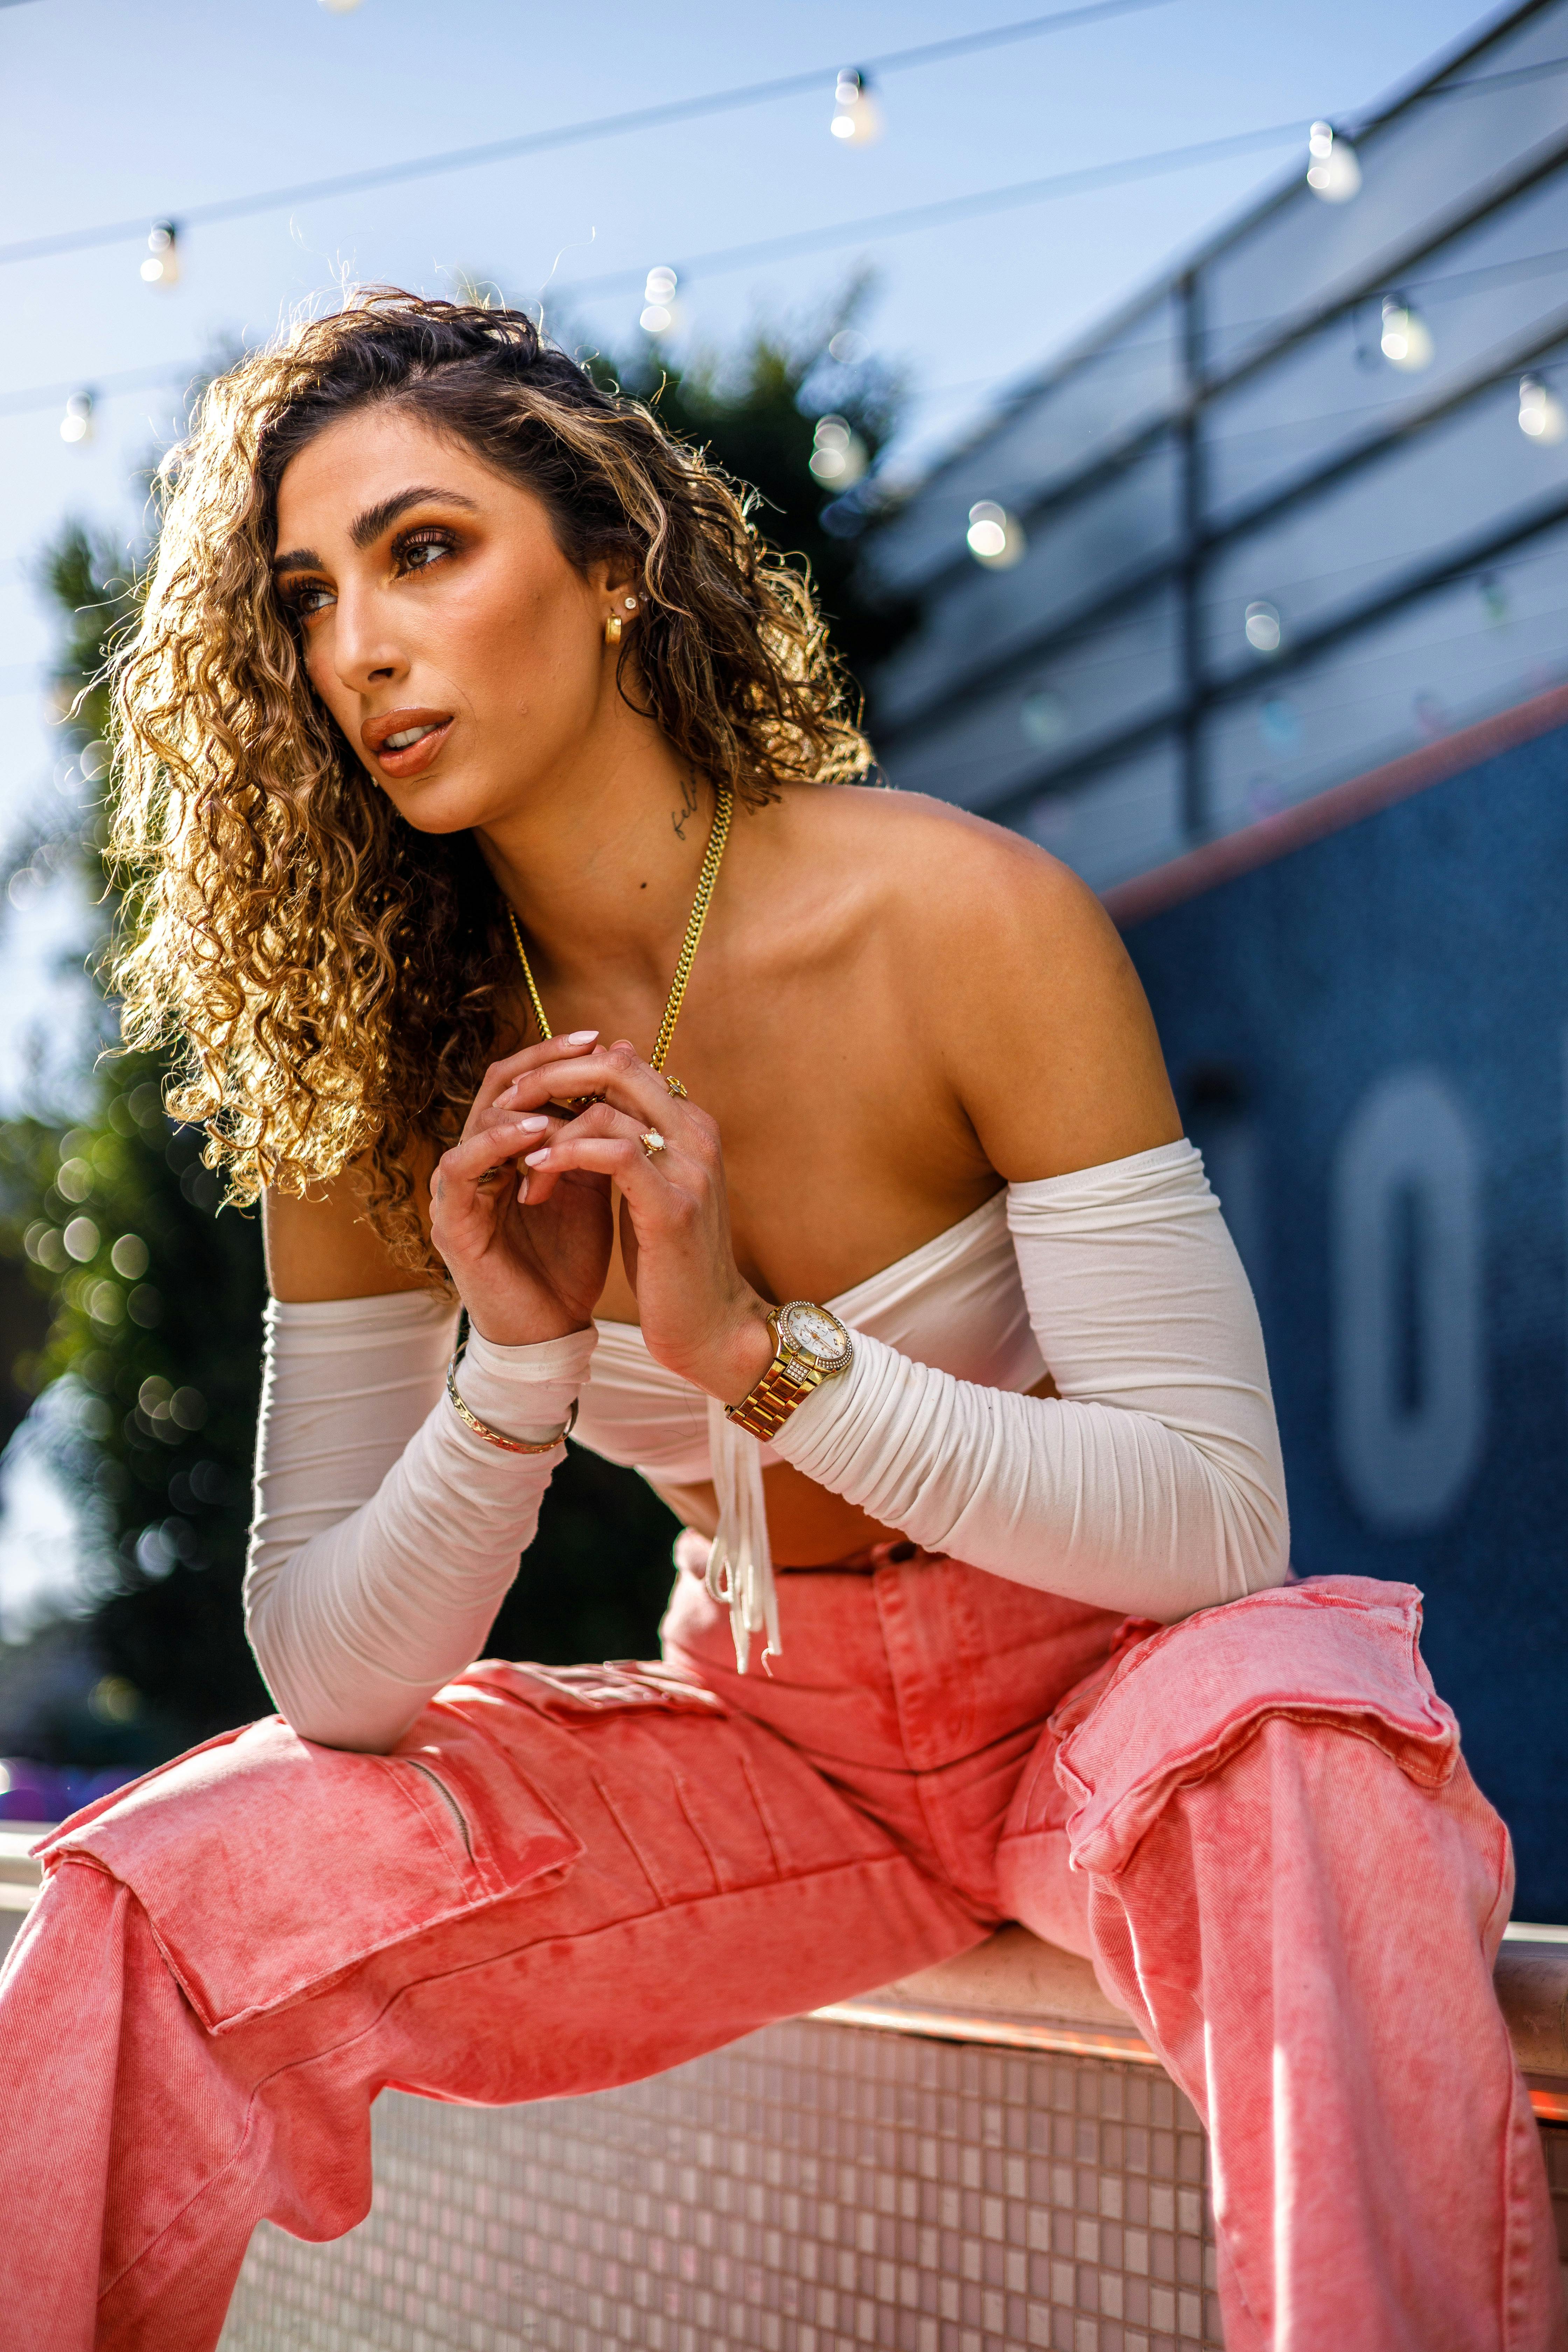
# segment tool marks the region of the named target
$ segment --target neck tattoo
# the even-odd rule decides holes
[[[682,777],[681,782],[681,804],[679,810],[671,814],[672,825],[677,837],[682,841],[686,839],[685,824],[697,811],[699,803],[694,781],[689,777]]]

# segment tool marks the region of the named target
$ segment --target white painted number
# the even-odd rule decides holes
[[[1332,1176],[1334,1427],[1339,1467],[1357,1507],[1372,1525],[1388,1534],[1415,1534],[1438,1526],[1457,1506],[1479,1458],[1485,1415],[1479,1303],[1480,1259],[1479,1187],[1475,1148],[1462,1107],[1445,1082],[1428,1070],[1406,1069],[1385,1076],[1368,1091],[1340,1141]]]

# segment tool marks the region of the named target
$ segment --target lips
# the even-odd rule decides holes
[[[384,713],[365,722],[361,731],[363,744],[385,774],[399,779],[419,773],[430,765],[442,749],[454,723],[454,714],[426,708],[411,708]]]

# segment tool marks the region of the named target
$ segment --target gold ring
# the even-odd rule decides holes
[[[669,1095],[678,1099],[688,1099],[688,1091],[679,1078],[668,1074],[662,1074]]]
[[[666,1140],[657,1129],[651,1128],[640,1136],[639,1140],[646,1154],[651,1159],[667,1150]]]

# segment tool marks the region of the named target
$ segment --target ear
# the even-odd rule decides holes
[[[642,608],[644,600],[640,565],[633,551],[627,549],[596,560],[588,568],[586,575],[591,587],[605,600],[607,605],[626,622],[635,618]]]

